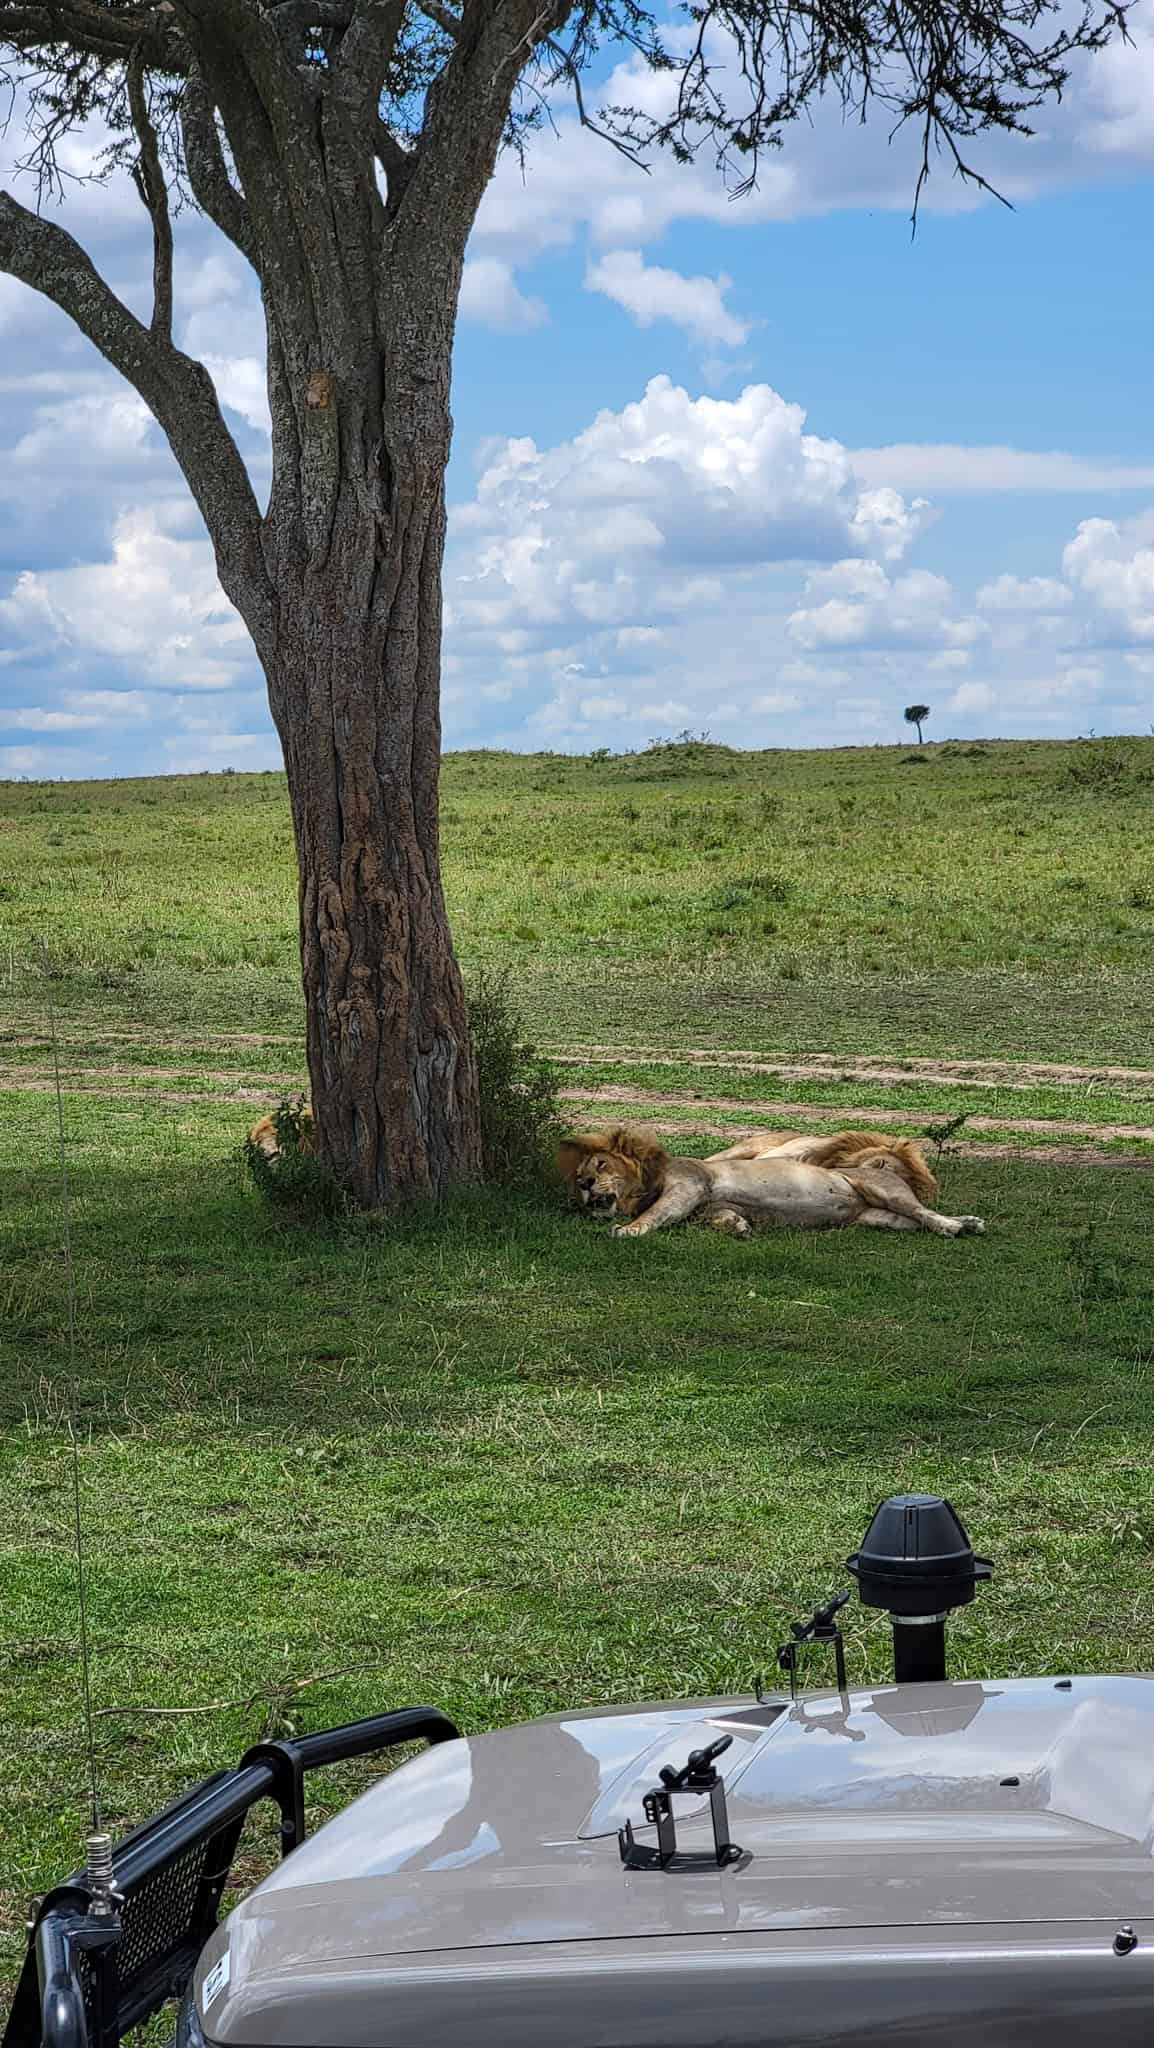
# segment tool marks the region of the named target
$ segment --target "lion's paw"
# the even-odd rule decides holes
[[[980,1235],[985,1234],[985,1225],[983,1219],[977,1216],[968,1215],[958,1218],[961,1228],[959,1234],[973,1234]]]
[[[752,1228],[747,1218],[736,1215],[723,1215],[714,1220],[713,1227],[720,1232],[739,1238],[746,1238],[752,1235]]]

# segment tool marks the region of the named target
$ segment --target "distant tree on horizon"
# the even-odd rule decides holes
[[[931,707],[924,704],[914,704],[906,707],[903,715],[906,722],[916,726],[919,745],[923,745],[922,725],[930,715]]]

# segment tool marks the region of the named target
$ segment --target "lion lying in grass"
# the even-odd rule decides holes
[[[983,1220],[973,1216],[949,1217],[930,1209],[919,1198],[914,1186],[937,1188],[916,1145],[876,1134],[847,1132],[826,1140],[762,1133],[727,1152],[703,1160],[674,1156],[646,1132],[622,1126],[609,1131],[579,1134],[561,1143],[559,1166],[579,1203],[595,1214],[628,1218],[615,1228],[614,1236],[642,1236],[695,1216],[734,1235],[747,1236],[756,1222],[810,1229],[860,1226],[903,1231],[921,1230],[950,1237],[984,1232]],[[824,1149],[822,1164],[796,1154],[797,1145]],[[749,1145],[766,1148],[743,1157]],[[847,1162],[843,1168],[829,1163],[839,1157]],[[776,1136],[783,1141],[776,1149],[768,1141]]]
[[[709,1156],[713,1160],[753,1160],[771,1155],[786,1156],[806,1163],[833,1169],[843,1169],[874,1155],[885,1155],[902,1173],[915,1194],[926,1205],[932,1204],[939,1192],[938,1183],[916,1141],[869,1131],[848,1130],[825,1136],[773,1131],[752,1133],[726,1149]]]

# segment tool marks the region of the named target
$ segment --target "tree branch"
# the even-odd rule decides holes
[[[454,40],[458,40],[462,32],[462,19],[448,8],[440,4],[438,0],[416,0],[418,10]]]
[[[357,0],[353,20],[342,40],[337,63],[337,82],[343,98],[349,103],[350,87],[355,102],[354,117],[369,123],[375,122],[386,79],[404,24],[407,0]]]
[[[650,167],[628,143],[592,118],[587,110],[582,87],[580,65],[572,53],[563,49],[553,35],[543,37],[542,46],[555,60],[554,78],[566,77],[571,85],[580,125],[602,140],[606,141],[636,167],[649,174]]]
[[[126,58],[138,47],[147,66],[177,77],[185,75],[188,67],[188,52],[170,7],[163,4],[112,10],[95,0],[41,0],[41,4],[19,4],[19,0],[0,0],[0,38],[22,53],[60,48],[105,59]]]
[[[142,58],[138,46],[129,60],[126,77],[130,114],[140,147],[140,156],[133,174],[137,189],[150,215],[153,233],[153,275],[154,299],[151,333],[171,345],[172,338],[173,284],[173,239],[167,187],[156,133],[148,107]]]
[[[238,57],[261,103],[276,142],[289,163],[308,178],[309,170],[315,170],[315,152],[311,146],[311,122],[307,98],[294,64],[276,30],[274,16],[246,0],[178,0],[205,77],[210,78],[209,62],[234,65]]]
[[[472,9],[451,53],[427,91],[414,175],[403,214],[402,232],[414,230],[417,248],[432,246],[447,221],[461,221],[468,233],[495,162],[519,74],[537,46],[558,32],[571,11],[571,0],[504,0],[504,4]]]
[[[66,230],[20,205],[11,195],[0,190],[0,268],[42,294],[66,314],[135,389],[159,423],[188,482],[212,540],[223,587],[244,618],[261,653],[268,646],[272,601],[262,550],[260,511],[243,461],[221,413],[208,369],[144,326],[112,291],[81,247]]]
[[[384,122],[378,118],[375,133],[375,154],[386,176],[388,208],[391,213],[400,202],[408,182],[416,166],[416,150],[406,150]]]
[[[355,0],[273,0],[270,12],[275,25],[279,30],[346,29],[353,18]]]
[[[218,107],[262,250],[276,249],[278,268],[285,278],[290,264],[296,276],[292,289],[321,305],[340,306],[344,284],[340,247],[316,119],[307,88],[271,18],[248,0],[176,0],[209,94]]]
[[[181,103],[180,122],[185,164],[193,197],[204,213],[260,274],[259,250],[247,202],[232,182],[217,128],[215,109],[198,70],[191,71]]]

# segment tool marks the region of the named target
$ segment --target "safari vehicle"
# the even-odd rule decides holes
[[[188,2048],[722,2048],[926,2042],[950,2048],[1154,2043],[1154,1683],[1150,1678],[1053,1676],[997,1682],[946,1682],[944,1619],[990,1574],[947,1502],[913,1494],[883,1502],[849,1567],[864,1601],[893,1619],[894,1683],[848,1691],[837,1595],[779,1651],[780,1688],[744,1697],[572,1712],[466,1739],[444,1715],[423,1707],[253,1750],[115,1847],[95,1837],[86,1870],[43,1899],[36,1916],[4,2048],[115,2048],[136,2024],[183,1995],[175,2041]],[[314,1768],[421,1739],[427,1746],[305,1840],[304,1783]],[[263,1798],[279,1805],[283,1861],[219,1926],[216,1921],[245,1815]],[[799,1659],[815,1648],[836,1661],[830,1690],[798,1694]]]

